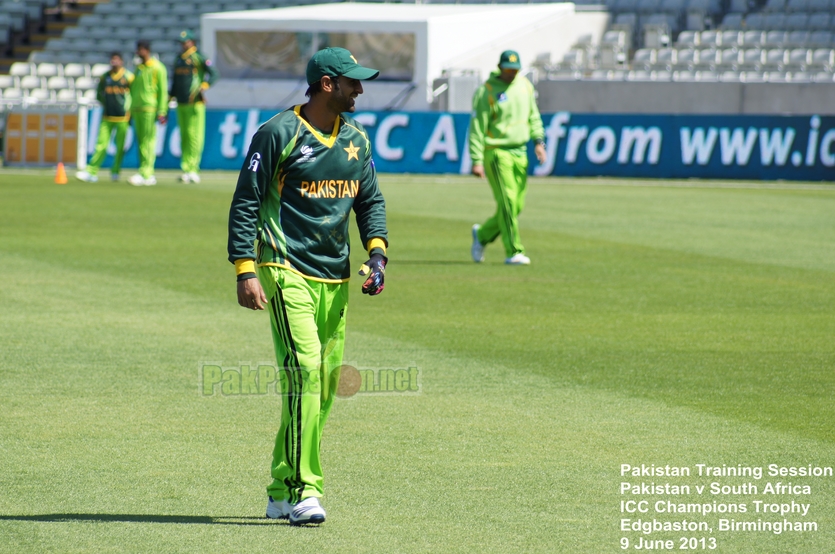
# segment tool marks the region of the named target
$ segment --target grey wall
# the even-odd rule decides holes
[[[807,114],[830,115],[835,114],[835,83],[754,83],[642,82],[570,81],[540,81],[536,86],[539,95],[538,102],[541,113],[552,113],[563,111],[578,113],[641,113],[664,114]]]

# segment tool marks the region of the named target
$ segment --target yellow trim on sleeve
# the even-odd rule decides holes
[[[206,90],[210,88],[210,84],[204,81],[205,82],[201,82],[200,88],[203,90]]]
[[[381,248],[385,255],[386,251],[386,247],[387,247],[386,243],[383,239],[378,237],[374,237],[369,240],[367,244],[367,250],[370,256],[370,251],[375,248]]]
[[[255,264],[253,259],[239,259],[234,262],[235,265],[236,275],[240,275],[246,273],[255,273]]]

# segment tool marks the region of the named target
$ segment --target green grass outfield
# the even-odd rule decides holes
[[[235,174],[208,172],[202,185],[175,185],[173,173],[162,173],[159,186],[134,188],[122,183],[54,185],[51,172],[0,171],[0,552],[369,552],[619,553],[622,536],[636,542],[641,533],[620,531],[620,518],[707,521],[714,531],[646,534],[647,539],[716,538],[719,553],[827,553],[835,551],[835,478],[621,477],[620,464],[768,466],[835,465],[835,185],[544,179],[532,180],[521,227],[532,266],[506,267],[498,243],[487,248],[487,262],[476,266],[469,259],[470,227],[494,209],[487,184],[468,177],[381,176],[388,205],[391,244],[386,291],[378,298],[364,297],[353,280],[345,360],[361,368],[419,368],[420,393],[359,394],[336,402],[323,442],[328,521],[320,528],[297,528],[263,519],[270,457],[280,404],[277,395],[201,396],[198,369],[202,361],[229,367],[273,361],[267,314],[247,312],[236,305],[233,269],[226,259],[226,222]],[[717,515],[622,514],[619,502],[632,499],[709,503],[795,502],[811,504],[808,516],[786,515],[791,520],[818,522],[818,532],[719,532]],[[636,496],[620,493],[622,481],[682,484],[792,482],[811,486],[812,495],[733,495]],[[781,520],[779,513],[727,515],[738,520]]]

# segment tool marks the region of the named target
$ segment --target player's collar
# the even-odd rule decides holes
[[[119,80],[124,76],[125,72],[124,66],[116,72],[114,73],[111,69],[110,74],[112,79],[115,80]]]
[[[340,124],[341,116],[338,115],[334,123],[334,126],[330,136],[326,139],[321,133],[302,116],[301,111],[302,105],[296,105],[293,110],[296,116],[319,141],[328,148],[332,147],[337,137]]]
[[[190,56],[194,53],[195,53],[197,49],[195,45],[181,54],[181,58],[184,59],[188,58]]]

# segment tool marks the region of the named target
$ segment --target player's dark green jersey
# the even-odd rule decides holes
[[[104,119],[112,122],[128,121],[131,102],[130,90],[130,86],[135,76],[121,67],[117,72],[110,71],[103,75],[99,82],[97,92],[97,98],[99,102],[103,107]]]
[[[379,189],[368,136],[362,126],[349,117],[338,117],[331,135],[322,134],[301,116],[301,105],[276,115],[262,126],[254,136],[239,177],[230,212],[228,253],[231,262],[253,258],[260,265],[285,267],[310,278],[332,282],[342,282],[350,277],[348,218],[353,208],[363,245],[370,251],[377,243],[384,249],[387,244],[387,234],[384,199]]]
[[[208,89],[217,79],[218,73],[209,59],[202,55],[196,48],[191,47],[175,60],[174,74],[172,83],[171,96],[176,98],[179,104],[193,103],[202,100],[202,91]]]

